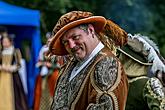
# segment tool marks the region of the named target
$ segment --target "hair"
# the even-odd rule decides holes
[[[82,30],[86,33],[89,34],[88,29],[88,24],[83,24],[79,25],[76,27]]]
[[[88,34],[89,34],[88,29],[88,24],[82,24],[77,27],[82,30]]]
[[[7,36],[3,36],[0,43],[1,43],[2,48],[1,48],[3,51],[3,47],[2,43],[4,38],[7,38],[13,45],[13,40],[9,35]]]
[[[95,34],[100,41],[112,51],[112,53],[116,54],[116,48],[115,44],[112,39],[110,39],[105,35],[99,34],[95,32]],[[88,25],[90,24],[82,24],[78,26],[78,28],[84,30],[85,33],[86,31],[87,35],[89,33],[88,30]]]
[[[0,40],[1,40],[3,36],[7,36],[7,28],[3,26],[0,25]]]
[[[0,34],[6,32],[7,32],[7,28],[3,26],[0,26]]]
[[[82,24],[77,27],[82,30],[88,34],[89,34],[88,29],[89,24]],[[100,35],[99,34],[94,31],[95,35],[99,38],[101,37],[99,37]]]

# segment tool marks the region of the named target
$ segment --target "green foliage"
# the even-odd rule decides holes
[[[140,33],[148,36],[159,46],[161,54],[164,56],[165,56],[165,24],[165,1],[163,0],[102,0],[102,4],[101,8],[97,10],[97,12],[110,19],[119,25],[125,30],[129,33],[133,33],[132,34],[136,33]]]
[[[165,1],[163,0],[151,0],[151,4],[150,8],[153,12],[154,26],[154,27],[150,33],[154,35],[156,40],[157,40],[157,43],[160,49],[161,54],[165,57],[165,36],[164,38],[165,34],[165,24],[164,26],[165,22],[165,18],[164,20],[165,16]]]
[[[7,2],[16,5],[24,7],[33,9],[37,9],[40,10],[41,14],[41,28],[42,36],[42,40],[44,43],[46,39],[45,37],[45,33],[52,30],[57,21],[61,15],[67,12],[75,10],[82,10],[89,11],[93,12],[93,11],[96,7],[95,0],[4,0]]]
[[[58,18],[63,14],[69,11],[76,10],[80,10],[93,11],[95,7],[95,5],[94,7],[95,2],[91,0],[86,1],[82,0],[77,1],[77,0],[46,0],[4,0],[7,1],[9,3],[25,7],[33,9],[39,9],[41,12],[41,25],[44,32],[51,31],[53,27],[57,21]]]
[[[67,12],[75,10],[81,10],[90,11],[97,15],[102,15],[110,19],[119,25],[129,33],[139,33],[150,36],[158,45],[164,57],[165,55],[165,24],[165,0],[4,0],[6,1],[12,4],[13,4],[33,9],[37,9],[41,11],[41,31],[43,36],[44,36],[46,32],[51,31],[59,18],[61,15]],[[45,37],[42,38],[45,39]]]

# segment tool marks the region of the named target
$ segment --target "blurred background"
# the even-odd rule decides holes
[[[38,71],[34,66],[40,49],[42,45],[46,42],[46,38],[45,34],[52,31],[54,26],[61,15],[65,13],[70,11],[77,10],[90,11],[96,15],[100,15],[104,16],[108,19],[110,19],[117,24],[123,28],[126,32],[131,34],[140,33],[144,35],[148,36],[158,45],[161,54],[165,57],[165,0],[3,0],[0,6],[0,25],[5,25],[8,29],[9,33],[14,33],[16,36],[15,42],[16,47],[21,48],[22,54],[26,61],[28,66],[27,70],[28,72],[27,76],[29,79],[27,80],[28,86],[28,93],[27,95],[29,99],[29,104],[30,108],[33,104],[34,81],[37,75]],[[11,14],[10,16],[5,16],[7,15],[2,16],[4,13]],[[5,7],[9,7],[6,9],[5,11]],[[10,20],[14,20],[11,22]],[[17,17],[15,16],[20,15]]]
[[[81,10],[90,11],[94,13],[96,15],[102,15],[110,19],[119,25],[129,33],[141,33],[149,36],[156,42],[160,49],[164,57],[165,55],[165,24],[165,1],[163,0],[48,0],[3,0],[7,2],[15,5],[39,10],[41,14],[40,18],[41,28],[40,26],[41,31],[41,35],[44,36],[47,31],[52,31],[52,30],[58,19],[61,15],[67,12],[74,10]],[[46,38],[42,37],[42,42],[44,42]]]

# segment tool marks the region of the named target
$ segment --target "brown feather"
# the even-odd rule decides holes
[[[111,38],[109,39],[112,39],[115,43],[115,45],[120,46],[122,46],[126,44],[128,40],[127,33],[116,24],[109,20],[107,20],[106,26],[105,26],[103,31],[102,34],[104,34],[109,37]]]

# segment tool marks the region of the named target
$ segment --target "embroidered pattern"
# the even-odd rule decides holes
[[[164,97],[165,96],[163,91],[163,87],[161,83],[158,79],[154,78],[152,78],[150,79],[151,87],[151,88],[156,95],[162,97]]]
[[[149,98],[153,97],[152,102],[155,101],[155,102],[159,102],[159,106],[158,106],[160,110],[165,110],[165,97],[164,93],[162,89],[162,85],[160,81],[156,78],[150,78],[150,80],[148,80],[146,84],[146,88],[144,89],[144,93],[145,95],[143,96],[147,98],[148,96]],[[151,99],[148,100],[151,101]]]
[[[69,107],[67,106],[68,100],[68,87],[69,83],[66,83],[70,81],[68,81],[69,75],[70,74],[64,74],[60,77],[59,82],[56,89],[54,98],[53,103],[51,109],[52,110],[69,110]],[[71,73],[71,71],[74,65],[73,65],[69,67],[71,69],[68,69],[64,72],[67,73]]]
[[[57,86],[54,98],[54,101],[52,106],[52,110],[69,110],[72,103],[75,99],[82,84],[88,72],[87,72],[89,65],[94,61],[92,60],[81,72],[70,81],[69,80],[70,74],[72,70],[75,65],[74,64],[68,68],[66,69],[65,73],[68,73],[61,76],[61,77],[59,81],[59,84]]]
[[[116,59],[112,57],[106,57],[96,65],[95,76],[96,82],[98,85],[98,87],[104,91],[108,90],[111,86],[112,87],[115,82],[117,78],[118,67]]]
[[[114,110],[113,107],[113,103],[112,99],[109,95],[106,94],[102,95],[99,99],[99,103],[97,104],[93,104],[89,105],[87,110]]]

